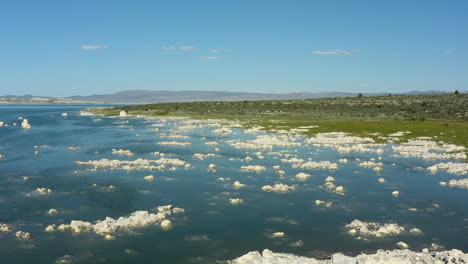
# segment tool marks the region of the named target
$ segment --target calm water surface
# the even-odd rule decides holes
[[[21,116],[29,119],[32,129],[24,130],[18,126],[0,127],[0,153],[7,157],[0,161],[0,222],[13,225],[14,232],[0,234],[0,263],[53,263],[63,255],[71,255],[74,263],[208,263],[235,258],[249,251],[267,248],[277,251],[316,257],[339,251],[349,254],[396,248],[395,243],[401,241],[408,243],[414,251],[435,243],[443,245],[448,249],[457,248],[468,252],[467,232],[468,194],[466,190],[439,186],[438,182],[460,177],[442,172],[432,175],[425,170],[415,170],[415,166],[425,168],[441,161],[425,161],[414,158],[391,158],[391,147],[387,146],[383,156],[384,169],[380,176],[368,168],[360,168],[355,158],[367,160],[379,157],[374,153],[356,153],[342,154],[326,148],[303,147],[285,148],[274,147],[273,151],[286,150],[302,159],[327,160],[334,162],[341,158],[352,160],[347,164],[339,164],[339,169],[333,172],[325,170],[303,171],[314,175],[307,182],[299,182],[293,177],[302,170],[291,168],[290,164],[280,162],[280,158],[264,153],[265,159],[260,160],[253,154],[259,150],[240,150],[228,145],[225,141],[236,139],[254,139],[255,135],[245,134],[239,129],[233,129],[234,133],[226,136],[212,133],[213,126],[180,133],[191,137],[179,141],[192,143],[191,147],[161,146],[157,142],[174,140],[161,138],[158,133],[169,133],[180,125],[180,121],[167,121],[156,133],[151,125],[161,121],[155,120],[107,118],[79,116],[77,112],[89,106],[0,106],[0,120],[12,125]],[[109,216],[116,218],[127,215],[137,210],[155,211],[155,206],[169,204],[187,209],[184,214],[170,216],[175,228],[166,232],[155,226],[117,233],[115,240],[108,241],[93,233],[73,235],[69,232],[45,233],[44,228],[50,224],[69,224],[71,220],[95,221]],[[106,171],[88,172],[73,162],[102,159],[159,159],[149,153],[156,151],[166,153],[168,158],[178,158],[193,165],[188,171],[181,168],[176,171]],[[356,218],[364,221],[395,222],[407,228],[418,227],[424,232],[420,235],[405,235],[360,241],[348,235],[343,227]],[[262,192],[260,188],[264,185],[277,183],[298,184],[296,192],[283,194]],[[255,158],[249,165],[265,165],[268,171],[260,173],[239,173],[239,168],[247,163],[239,160],[248,155]],[[346,194],[342,196],[320,188],[327,176],[334,176],[337,185],[345,186]],[[30,241],[17,240],[13,234],[18,230],[30,232],[36,236]],[[219,148],[218,157],[201,160],[191,157],[195,153],[215,153],[215,148]],[[111,155],[112,148],[131,150],[136,156],[130,157]],[[328,208],[314,206],[315,199],[338,202],[335,206]],[[34,192],[39,186],[53,189],[52,195],[39,195]],[[286,172],[284,180],[276,174],[273,165],[279,165]],[[270,239],[269,234],[278,231],[285,232],[286,236],[281,239]],[[229,198],[243,198],[244,204],[237,206],[230,205]],[[230,187],[236,179],[248,186],[237,190]],[[57,208],[60,213],[54,217],[47,214],[49,208]],[[209,163],[218,165],[215,173],[206,170]],[[146,182],[143,177],[151,174],[155,176],[155,182]],[[397,199],[390,194],[397,189],[403,194]],[[205,146],[207,141],[218,141],[218,146]],[[303,240],[303,246],[295,247],[290,243]],[[382,176],[388,181],[383,184],[376,181]],[[216,181],[220,177],[231,178],[225,182]],[[113,191],[104,187],[110,185],[117,186]],[[48,145],[48,148],[33,148],[37,145]],[[407,208],[418,208],[418,212],[410,212]],[[22,176],[28,176],[31,180],[24,182]],[[61,117],[62,112],[70,113],[68,117]],[[68,147],[78,147],[69,151]]]

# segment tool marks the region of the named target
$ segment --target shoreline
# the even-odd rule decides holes
[[[360,254],[354,257],[348,256],[341,253],[334,253],[329,260],[321,260],[284,253],[276,253],[266,249],[261,252],[256,251],[252,251],[240,257],[228,262],[230,264],[264,264],[271,263],[278,264],[372,264],[376,263],[387,264],[400,264],[423,263],[428,264],[451,263],[455,264],[460,263],[468,263],[468,254],[456,249],[444,251],[431,251],[428,249],[424,249],[420,252],[417,252],[405,249],[406,250],[379,250],[373,254]]]
[[[319,133],[326,133],[339,131],[362,137],[369,137],[373,139],[378,143],[394,143],[399,144],[420,137],[432,137],[434,141],[443,142],[449,144],[454,144],[468,148],[468,122],[457,120],[438,120],[416,121],[394,120],[337,120],[315,119],[308,119],[293,117],[287,118],[278,116],[264,117],[233,116],[221,115],[201,115],[179,114],[156,115],[142,112],[129,113],[124,116],[119,116],[120,107],[100,107],[83,110],[97,116],[109,117],[132,118],[180,119],[184,118],[204,120],[215,120],[227,123],[235,122],[241,124],[243,128],[262,127],[264,132],[286,133],[284,131],[293,131],[298,134],[305,136],[313,136]],[[394,142],[389,142],[390,135],[403,131],[408,132],[400,136],[398,141]]]

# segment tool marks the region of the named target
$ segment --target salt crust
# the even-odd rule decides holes
[[[289,186],[285,184],[276,184],[272,186],[270,185],[266,185],[261,188],[263,191],[268,192],[286,193],[289,192],[296,191],[295,186]]]
[[[156,144],[158,144],[164,146],[189,146],[192,144],[189,142],[179,142],[173,141],[171,142],[160,142]]]
[[[442,171],[446,171],[448,173],[459,175],[463,175],[468,174],[468,163],[457,163],[450,162],[446,163],[439,163],[435,165],[429,167],[426,169],[432,173],[435,173],[440,170]]]
[[[108,238],[107,235],[111,235],[120,230],[129,230],[146,226],[159,224],[165,231],[169,229],[173,226],[169,220],[165,221],[167,216],[171,215],[172,211],[171,212],[172,207],[170,204],[166,206],[159,206],[157,214],[150,213],[147,211],[136,211],[127,216],[123,216],[116,219],[107,216],[104,220],[100,220],[94,223],[77,220],[73,220],[68,224],[61,224],[58,228],[59,231],[69,230],[76,234],[81,234],[87,232],[93,232]]]
[[[130,157],[134,155],[130,150],[125,150],[121,149],[117,150],[118,149],[112,149],[112,155],[122,155]]]
[[[253,172],[260,173],[266,170],[266,168],[265,166],[255,165],[251,165],[247,166],[241,166],[240,171],[243,172]]]
[[[449,251],[435,252],[414,252],[406,249],[402,250],[398,249],[389,251],[390,250],[379,250],[374,254],[365,254],[363,253],[355,257],[347,256],[341,253],[336,253],[331,256],[331,259],[325,260],[320,260],[283,253],[275,253],[265,248],[262,253],[255,251],[250,252],[240,257],[229,262],[231,264],[378,264],[411,264],[415,263],[436,264],[446,263],[449,261],[454,264],[468,263],[468,255],[459,250],[455,249]]]
[[[274,147],[289,147],[300,146],[301,144],[293,141],[296,139],[287,136],[277,135],[258,135],[255,140],[251,140],[245,141],[235,140],[227,141],[227,143],[236,148],[241,149],[271,149]]]
[[[29,124],[28,119],[23,119],[22,124],[21,122],[21,127],[24,129],[31,129],[31,125]]]
[[[466,189],[468,189],[468,178],[463,179],[457,180],[453,179],[448,182],[448,183],[450,187],[456,187]]]
[[[334,170],[338,169],[337,163],[333,163],[329,161],[321,161],[317,162],[313,161],[308,161],[308,162],[296,164],[292,164],[292,168],[305,169],[311,169],[309,170],[316,169],[323,169]]]
[[[98,169],[108,168],[111,170],[124,170],[128,171],[139,170],[151,170],[149,171],[164,170],[166,167],[166,165],[179,166],[187,166],[186,162],[179,159],[162,158],[158,160],[139,159],[131,161],[127,160],[110,160],[105,158],[100,160],[91,160],[86,162],[82,161],[76,161],[74,164],[84,166],[92,166],[94,167],[93,171],[96,171]],[[159,164],[157,166],[151,164]]]
[[[420,138],[418,138],[392,147],[393,151],[399,153],[401,157],[414,157],[421,158],[426,160],[445,159],[466,159],[467,157],[465,153],[464,154],[465,149],[463,146],[459,146],[452,144],[448,144],[427,140]]]
[[[348,229],[350,229],[350,231],[355,230],[355,232],[350,232],[351,235],[353,233],[362,236],[372,236],[376,237],[391,236],[395,236],[405,231],[405,228],[400,226],[395,223],[387,223],[383,224],[375,222],[365,222],[355,219],[349,224],[345,226]]]

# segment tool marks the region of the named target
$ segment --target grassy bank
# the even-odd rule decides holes
[[[248,126],[264,126],[269,130],[280,129],[287,130],[304,126],[317,125],[317,128],[311,128],[303,134],[311,135],[321,132],[341,131],[363,136],[369,136],[378,141],[384,141],[378,136],[383,136],[400,131],[411,131],[402,139],[407,139],[422,136],[432,137],[436,140],[467,146],[468,132],[468,94],[448,94],[441,95],[384,96],[374,97],[333,98],[301,100],[269,101],[215,102],[171,103],[141,105],[99,109],[91,109],[94,114],[109,116],[115,116],[124,111],[131,115],[155,116],[159,117],[170,116],[185,116],[197,118],[207,118],[236,120]]]

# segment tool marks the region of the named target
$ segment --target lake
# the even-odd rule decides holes
[[[245,133],[244,129],[231,127],[229,132],[213,132],[221,127],[213,122],[190,120],[131,118],[111,118],[79,115],[80,111],[91,106],[69,105],[0,105],[0,120],[10,125],[0,128],[0,153],[6,156],[0,160],[0,223],[11,224],[12,232],[0,233],[0,258],[2,263],[53,263],[62,259],[72,263],[213,263],[238,257],[250,251],[267,249],[307,256],[326,257],[335,252],[355,255],[361,252],[373,252],[378,249],[396,249],[396,242],[403,241],[413,250],[420,250],[435,243],[450,249],[455,248],[468,252],[468,193],[465,189],[440,186],[438,182],[464,178],[444,171],[431,174],[426,168],[435,164],[454,160],[425,160],[414,157],[406,158],[396,157],[391,144],[374,148],[382,148],[385,152],[354,152],[342,153],[333,148],[306,143],[307,138],[296,135],[287,136],[297,145],[275,146],[265,149],[237,148],[235,142],[247,142],[261,135],[274,136],[270,133]],[[168,215],[174,227],[166,232],[156,225],[115,232],[111,241],[93,232],[74,234],[69,231],[44,232],[48,225],[70,224],[73,219],[94,222],[108,217],[117,218],[141,210],[157,213],[156,206],[169,205],[185,209],[185,213]],[[77,165],[76,161],[111,159],[132,161],[137,159],[158,160],[163,157],[152,152],[165,153],[164,158],[180,159],[191,167],[166,165],[164,170],[151,171],[144,169],[126,170]],[[407,230],[418,227],[423,233],[404,232],[395,236],[356,238],[344,227],[355,219],[381,223],[396,223]],[[336,162],[339,169],[302,169],[280,159],[294,159]],[[294,187],[295,191],[280,193],[262,191],[262,187],[278,183]],[[323,187],[327,176],[333,176],[336,186],[343,186],[345,191],[341,194]],[[381,173],[358,165],[372,159],[383,164]],[[265,172],[240,172],[241,167],[249,165],[265,166]],[[31,240],[22,240],[15,237],[17,231],[30,232],[35,237]],[[133,156],[113,155],[112,149],[130,150]],[[28,118],[32,128],[22,130],[20,117]],[[311,174],[311,178],[301,182],[295,176],[300,172]],[[43,195],[36,192],[37,187],[51,189],[51,193]],[[329,207],[314,204],[317,199],[334,204]],[[203,159],[193,157],[194,153],[215,154]],[[191,143],[187,147],[160,143],[173,142]],[[241,198],[243,203],[232,206],[230,199]],[[236,181],[246,185],[238,189],[231,185]],[[57,209],[58,215],[47,214],[50,208]],[[154,175],[154,182],[143,179],[147,175]],[[216,169],[208,169],[210,164],[216,164]],[[398,190],[401,194],[396,197],[391,194]],[[253,159],[248,162],[244,159],[248,156]],[[385,182],[379,182],[378,178],[385,178]],[[337,162],[347,158],[347,163]]]

